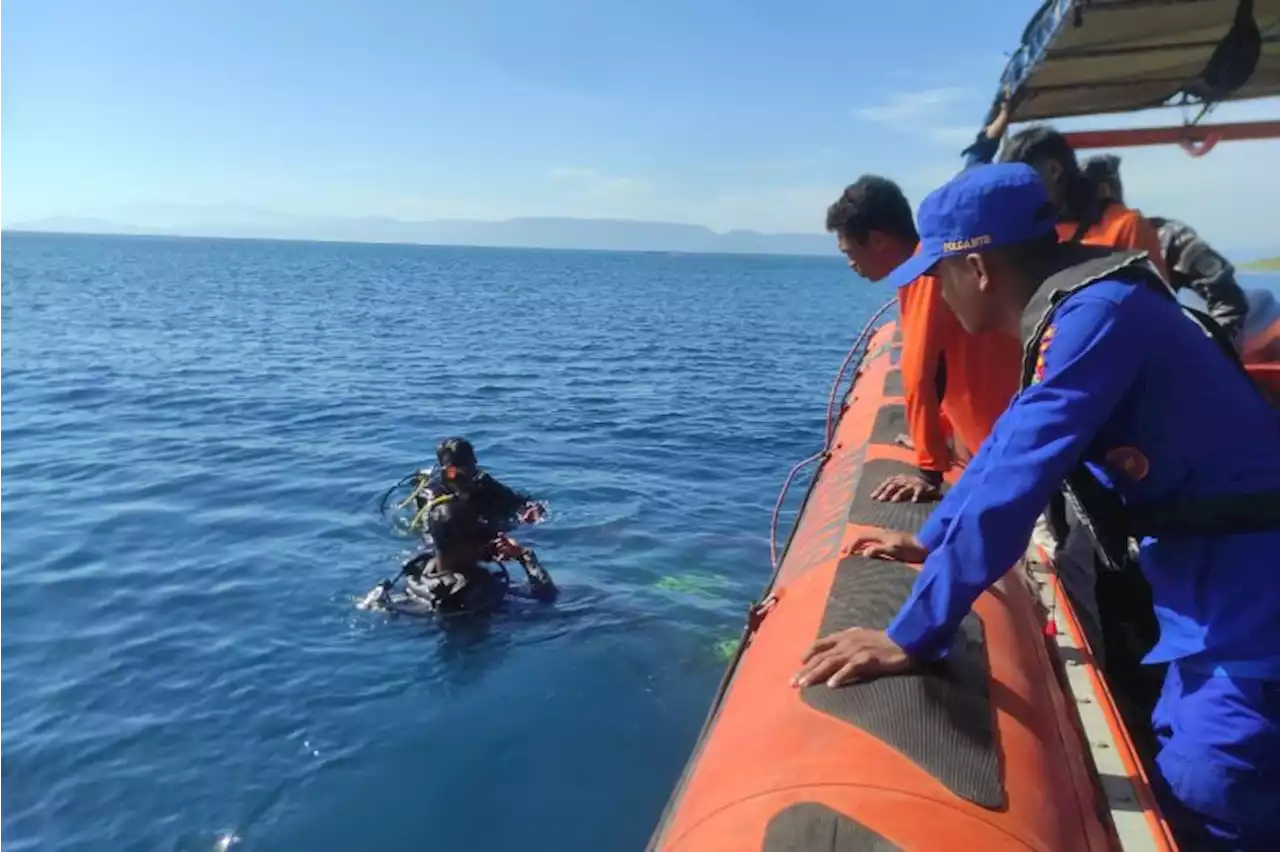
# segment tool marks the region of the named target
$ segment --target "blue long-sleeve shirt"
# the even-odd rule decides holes
[[[890,626],[889,637],[915,658],[925,660],[943,656],[960,622],[980,593],[1002,576],[1023,553],[1037,517],[1065,476],[1081,459],[1129,505],[1280,490],[1280,416],[1258,395],[1247,379],[1171,301],[1141,286],[1104,280],[1070,297],[1056,309],[1037,372],[1038,380],[1015,398],[956,486],[938,506],[918,537],[930,552],[910,596]],[[1147,538],[1140,543],[1140,564],[1151,585],[1161,636],[1146,661],[1185,660],[1245,669],[1260,676],[1280,676],[1280,531],[1242,535]]]

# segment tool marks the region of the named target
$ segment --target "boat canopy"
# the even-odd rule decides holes
[[[1027,26],[1021,43],[1008,62],[990,116],[994,115],[1007,90],[1011,97],[1010,123],[1134,111],[1163,106],[1202,106],[1201,115],[1216,103],[1280,95],[1280,0],[1046,0]]]

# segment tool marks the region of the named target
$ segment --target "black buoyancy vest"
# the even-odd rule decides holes
[[[1129,539],[1148,536],[1228,534],[1280,530],[1280,491],[1164,502],[1128,508],[1115,491],[1103,485],[1082,461],[1065,477],[1064,491],[1110,570],[1122,570],[1129,558]],[[1069,265],[1049,277],[1036,291],[1023,313],[1020,330],[1023,347],[1022,390],[1034,383],[1041,342],[1059,305],[1072,295],[1101,280],[1119,280],[1148,287],[1176,303],[1176,296],[1151,264],[1146,251],[1122,251],[1078,245],[1069,247]],[[1207,314],[1184,306],[1182,311],[1203,330],[1243,372],[1243,367],[1229,338]]]

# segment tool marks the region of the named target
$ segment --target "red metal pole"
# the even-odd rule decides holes
[[[1181,144],[1191,155],[1198,156],[1208,152],[1218,141],[1258,140],[1263,139],[1280,138],[1280,120],[1274,121],[1242,122],[1211,125],[1179,126],[1070,132],[1065,135],[1074,149],[1132,147],[1165,144]]]

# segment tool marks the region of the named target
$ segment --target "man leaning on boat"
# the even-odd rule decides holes
[[[1280,574],[1280,414],[1264,400],[1242,369],[1230,344],[1211,323],[1201,326],[1181,310],[1172,292],[1142,254],[1058,242],[1055,212],[1038,172],[1023,163],[969,169],[929,196],[919,210],[920,250],[887,277],[899,286],[928,273],[939,277],[943,298],[969,333],[1001,331],[1023,341],[1022,387],[956,485],[937,507],[917,537],[883,531],[855,543],[866,554],[924,563],[911,593],[886,632],[857,628],[822,638],[810,649],[793,682],[799,687],[839,687],[858,679],[901,672],[943,657],[974,600],[1016,563],[1049,496],[1066,483],[1102,550],[1123,561],[1130,538],[1140,541],[1138,560],[1152,590],[1160,637],[1144,662],[1169,665],[1153,720],[1159,747],[1153,786],[1185,849],[1280,849]]]
[[[966,333],[942,300],[939,280],[927,273],[897,286],[903,341],[901,366],[908,438],[917,458],[917,474],[891,476],[872,494],[875,499],[889,501],[927,501],[939,499],[943,474],[979,447],[1017,388],[1018,341],[998,332],[973,335]],[[827,209],[826,224],[855,274],[877,283],[919,250],[919,239],[911,207],[898,185],[884,177],[865,175],[844,190],[840,198]]]

